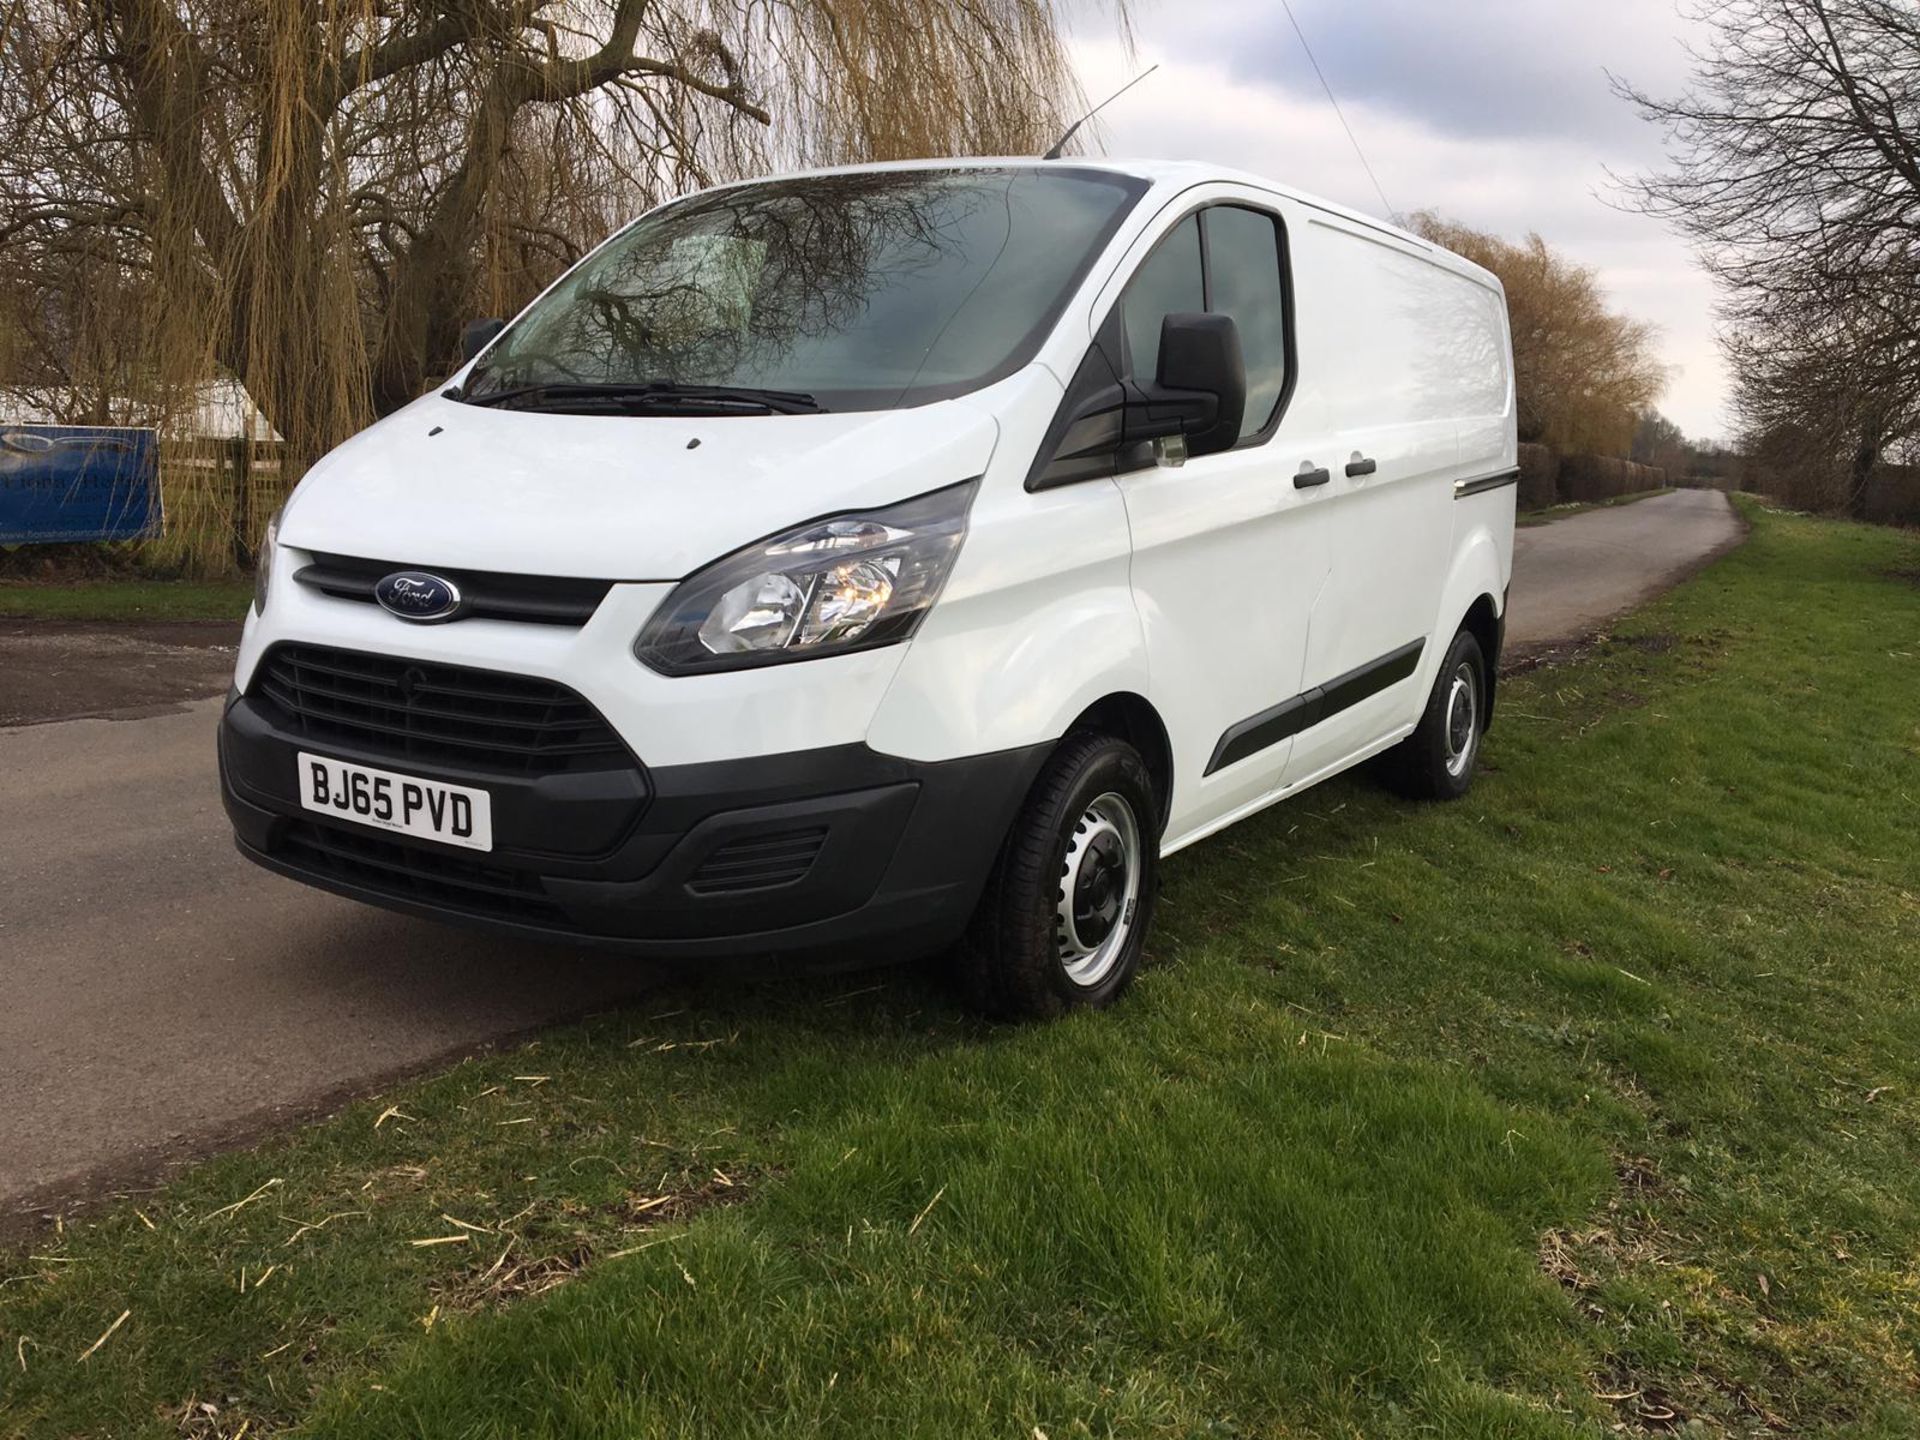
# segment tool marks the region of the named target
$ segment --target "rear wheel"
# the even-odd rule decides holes
[[[1464,629],[1454,637],[1416,730],[1393,751],[1390,773],[1398,789],[1414,798],[1451,799],[1464,795],[1470,787],[1486,722],[1487,673],[1485,659],[1477,638]]]
[[[1132,746],[1111,736],[1093,734],[1068,737],[1047,763],[1009,831],[959,957],[961,976],[973,1002],[990,1013],[1009,1018],[1051,1017],[1075,1008],[1104,1006],[1119,997],[1139,967],[1157,886],[1159,805],[1147,766]]]

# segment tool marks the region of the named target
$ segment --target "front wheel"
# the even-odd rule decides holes
[[[1391,774],[1399,790],[1417,799],[1456,799],[1470,788],[1486,723],[1487,671],[1483,651],[1473,633],[1463,630],[1455,636],[1438,673],[1426,707],[1415,731],[1392,752]]]
[[[1013,823],[959,955],[960,973],[972,1000],[987,1012],[1007,1018],[1045,1018],[1076,1008],[1105,1006],[1119,997],[1139,967],[1157,888],[1159,806],[1151,777],[1137,750],[1122,740],[1098,734],[1070,736],[1051,757]]]

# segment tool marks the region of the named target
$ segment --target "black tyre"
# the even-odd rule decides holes
[[[1159,803],[1149,771],[1133,746],[1107,735],[1070,735],[1049,760],[1014,820],[957,958],[961,982],[977,1007],[1002,1018],[1050,1018],[1076,1008],[1105,1006],[1121,995],[1139,967],[1157,893]]]
[[[1398,790],[1414,798],[1447,800],[1461,797],[1470,788],[1485,726],[1488,689],[1486,663],[1480,644],[1473,634],[1464,630],[1455,635],[1436,677],[1425,711],[1413,733],[1391,752],[1388,774]]]

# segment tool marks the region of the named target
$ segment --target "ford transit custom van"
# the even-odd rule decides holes
[[[1444,800],[1466,791],[1493,707],[1512,551],[1516,470],[1514,384],[1503,293],[1492,275],[1408,233],[1263,180],[1195,164],[1011,160],[862,166],[731,185],[673,200],[622,229],[511,321],[469,327],[467,362],[449,384],[358,434],[312,468],[269,531],[219,741],[222,788],[242,854],[283,875],[374,904],[531,937],[683,960],[773,954],[820,966],[953,953],[979,1003],[1001,1014],[1044,1015],[1113,1001],[1141,964],[1162,857],[1374,756],[1408,792]]]

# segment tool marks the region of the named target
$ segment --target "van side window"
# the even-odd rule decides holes
[[[1129,283],[1121,299],[1128,347],[1130,373],[1139,380],[1152,380],[1156,374],[1162,322],[1166,314],[1199,312],[1206,309],[1198,215],[1189,216],[1173,228],[1141,265]]]
[[[1103,318],[1028,472],[1027,489],[1036,490],[1124,472],[1156,463],[1146,442],[1124,442],[1128,385],[1156,381],[1162,325],[1167,314],[1211,311],[1231,315],[1237,324],[1247,379],[1247,397],[1239,441],[1253,444],[1275,422],[1292,378],[1290,292],[1287,281],[1287,236],[1279,216],[1247,205],[1221,202],[1185,216],[1164,235],[1130,277],[1116,302]]]
[[[1247,380],[1247,397],[1240,438],[1262,432],[1272,420],[1285,385],[1287,368],[1286,321],[1278,222],[1271,214],[1223,204],[1204,210],[1209,310],[1233,316],[1239,333]]]
[[[1239,333],[1249,388],[1241,433],[1242,441],[1265,430],[1273,419],[1287,381],[1287,325],[1280,221],[1266,212],[1222,203],[1194,213],[1175,226],[1134,275],[1121,299],[1128,351],[1128,373],[1138,381],[1151,381],[1156,375],[1161,322],[1168,313],[1207,311],[1232,315]]]

